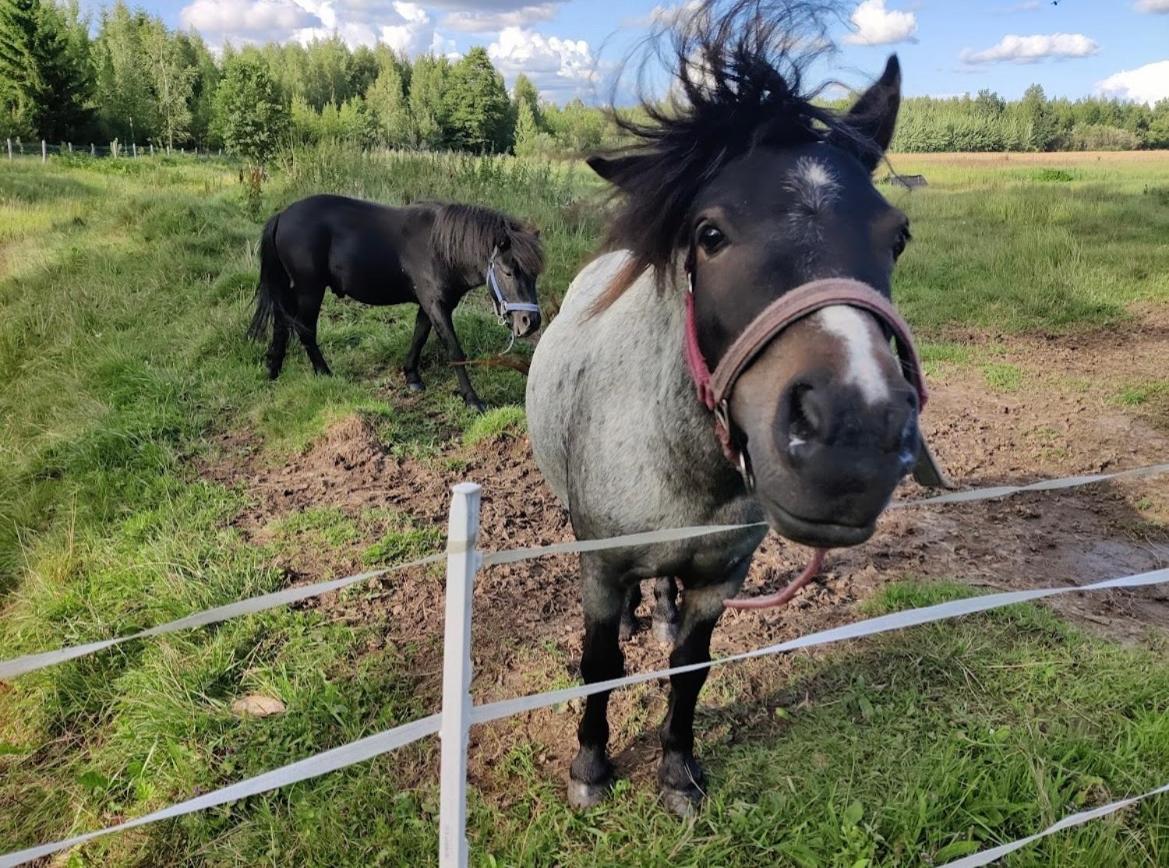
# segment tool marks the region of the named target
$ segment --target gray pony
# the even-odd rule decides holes
[[[900,100],[900,71],[896,56],[848,112],[837,113],[815,104],[801,91],[800,74],[809,57],[793,57],[793,45],[822,46],[816,3],[708,2],[689,20],[670,29],[677,102],[670,110],[646,100],[646,122],[617,118],[636,143],[620,155],[589,159],[591,168],[614,185],[620,196],[607,252],[581,270],[534,354],[527,389],[529,429],[537,464],[567,509],[577,538],[590,539],[689,525],[766,522],[786,538],[821,549],[859,544],[869,537],[898,482],[916,465],[919,447],[920,370],[893,352],[889,338],[901,335],[888,304],[894,263],[910,239],[908,220],[875,190],[870,177],[891,139]],[[727,599],[737,595],[764,530],[757,528],[673,543],[584,554],[581,559],[585,629],[581,668],[586,683],[618,677],[625,671],[619,637],[644,579],[656,579],[655,632],[675,640],[669,663],[676,666],[710,660],[710,637]],[[675,676],[661,736],[660,784],[666,805],[684,815],[704,796],[704,774],[693,753],[695,704],[707,670]],[[577,808],[595,804],[607,795],[614,771],[608,757],[607,692],[588,698],[578,732],[579,750],[570,768],[569,800]],[[858,302],[824,303],[754,340],[718,402],[703,378],[713,369],[716,388],[722,366],[779,300],[822,289],[846,285]]]

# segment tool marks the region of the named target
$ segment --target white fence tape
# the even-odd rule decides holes
[[[479,724],[551,706],[589,695],[713,666],[854,639],[944,620],[1067,593],[1147,586],[1169,582],[1169,568],[1082,585],[1003,593],[968,598],[890,614],[815,633],[789,641],[703,663],[648,672],[617,679],[475,706],[471,716],[472,723]],[[298,762],[131,821],[88,834],[0,857],[0,868],[4,868],[88,841],[100,836],[225,803],[356,764],[438,731],[439,715],[432,716]]]
[[[232,618],[269,610],[342,589],[369,579],[441,561],[446,555],[433,555],[412,562],[365,572],[339,579],[313,584],[289,588],[206,610],[129,635],[48,651],[30,654],[0,662],[0,680],[8,679],[96,652],[128,641],[171,633],[221,622]]]
[[[126,636],[22,656],[0,662],[0,680],[5,680],[96,652],[131,640],[156,636],[220,622],[232,618],[276,608],[341,589],[368,579],[443,560],[445,553],[388,568],[370,571],[330,581],[296,587],[221,606]],[[606,539],[565,542],[543,546],[486,553],[483,566],[506,564],[550,555],[569,554],[673,541],[764,526],[758,523],[745,525],[701,526],[644,532]],[[897,501],[889,505],[891,509],[995,499],[1022,492],[1067,489],[1106,481],[1139,478],[1169,473],[1169,462],[1106,474],[1084,475],[1042,481],[1021,486],[997,486],[908,501]]]
[[[1085,585],[1002,593],[954,601],[870,619],[708,662],[650,672],[607,681],[475,706],[471,714],[472,723],[482,723],[562,703],[573,699],[717,665],[873,635],[1072,592],[1140,587],[1169,582],[1169,568]],[[431,715],[146,815],[98,831],[0,856],[0,868],[9,868],[107,835],[224,804],[351,766],[438,732],[442,716]],[[123,637],[22,656],[0,663],[0,679],[12,677],[99,651],[127,641],[199,627],[271,609],[341,589],[368,579],[440,561],[447,555],[435,555],[408,563],[325,582],[292,588],[217,607]],[[588,540],[486,554],[483,565],[510,563],[545,556],[651,544],[761,526],[753,525],[694,527],[634,534],[603,540]],[[1003,497],[1020,492],[1065,489],[1111,480],[1152,476],[1169,471],[1168,463],[1114,473],[1071,477],[1018,486],[1000,486],[892,504],[896,507],[968,502]],[[1114,812],[1150,796],[1169,791],[1168,785],[1149,793],[1069,816],[1036,835],[952,862],[947,868],[964,868],[983,865],[1050,834]]]
[[[714,666],[859,638],[1068,593],[1149,586],[1169,582],[1169,567],[1153,571],[1083,585],[999,593],[956,600],[930,606],[898,612],[811,634],[781,643],[709,661],[628,676],[512,699],[477,705],[472,715],[473,722],[482,723],[530,711],[598,693]]]
[[[0,856],[0,868],[8,868],[76,846],[106,835],[181,816],[303,781],[357,764],[417,741],[438,731],[440,716],[435,714],[316,755],[129,821],[67,839]]]
[[[945,864],[939,868],[978,868],[1018,850],[1034,842],[1057,832],[1083,824],[1092,820],[1104,817],[1151,797],[1169,792],[1169,783],[1141,795],[1120,800],[1092,809],[1083,811],[1067,816],[1038,833],[1018,840],[973,854]]]
[[[1101,482],[1143,478],[1169,473],[1169,463],[1158,464],[1105,474],[1092,474],[1045,480],[1029,484],[989,487],[913,500],[894,502],[889,508],[894,508],[971,502],[999,498],[1023,492],[1035,492],[1068,489]]]

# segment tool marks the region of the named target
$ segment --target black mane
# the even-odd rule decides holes
[[[828,26],[840,17],[837,3],[781,0],[704,0],[698,7],[684,6],[647,39],[648,52],[638,68],[641,119],[611,107],[615,124],[638,143],[609,159],[605,174],[625,196],[607,238],[611,246],[626,248],[634,255],[629,267],[600,302],[602,307],[611,302],[647,268],[655,268],[659,288],[669,279],[687,214],[699,190],[731,160],[759,146],[785,147],[833,138],[869,151],[874,146],[849,129],[839,113],[813,102],[824,86],[807,93],[802,82],[808,64],[835,49],[828,37]],[[672,97],[664,104],[645,95],[646,70],[660,63],[673,70]]]
[[[508,246],[517,268],[529,277],[536,278],[544,269],[544,259],[542,247],[536,231],[504,213],[480,206],[467,204],[434,202],[425,204],[435,208],[435,221],[431,236],[438,255],[450,266],[459,268],[471,263],[485,265],[494,248]]]

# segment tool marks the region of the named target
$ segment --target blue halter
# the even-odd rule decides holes
[[[506,299],[503,294],[496,276],[495,270],[498,247],[493,250],[486,272],[486,284],[491,294],[494,310],[501,323],[505,323],[506,317],[513,312],[526,312],[539,313],[540,309],[537,304],[525,302],[513,302]]]

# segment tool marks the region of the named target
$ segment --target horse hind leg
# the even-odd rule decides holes
[[[585,555],[582,559],[583,599],[585,618],[585,634],[581,663],[581,674],[587,684],[619,677],[624,674],[624,659],[618,639],[619,627],[626,595],[606,574],[598,558]],[[607,752],[609,730],[607,719],[608,691],[588,696],[578,730],[579,749],[571,764],[568,788],[568,802],[574,809],[583,809],[596,805],[609,796],[615,772]]]
[[[654,579],[654,605],[652,619],[653,636],[663,647],[672,648],[678,636],[679,615],[677,607],[678,589],[676,579],[670,576]],[[640,583],[634,583],[627,589],[625,604],[622,612],[619,637],[622,642],[630,640],[639,630],[641,625],[636,613],[643,597]]]
[[[619,639],[623,642],[630,640],[637,633],[639,626],[636,611],[642,600],[642,592],[640,582],[632,582],[625,593],[625,599],[622,609],[619,630]]]
[[[653,635],[662,646],[673,647],[678,637],[679,629],[679,614],[677,606],[678,588],[676,580],[672,575],[655,579],[654,590]]]
[[[418,370],[421,353],[429,336],[432,326],[430,318],[420,306],[416,318],[414,330],[410,346],[405,359],[403,370],[408,389],[417,392],[424,391],[425,387]]]
[[[274,316],[272,330],[272,335],[266,355],[266,361],[269,380],[277,379],[281,371],[286,355],[290,334],[290,326],[288,318],[283,311],[277,311]]]
[[[317,329],[319,316],[325,293],[324,286],[303,285],[298,282],[296,293],[298,312],[294,322],[294,326],[316,374],[330,377],[332,372],[324,358],[317,341]]]

